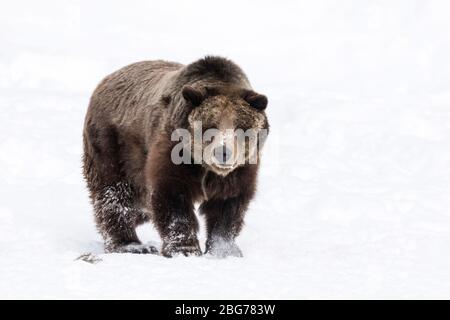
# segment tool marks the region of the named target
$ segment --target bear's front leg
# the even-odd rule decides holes
[[[186,256],[195,255],[201,255],[201,251],[197,237],[198,226],[198,222],[194,212],[194,208],[189,190],[186,188],[178,187],[173,184],[164,184],[156,187],[152,193],[151,200],[152,209],[154,216],[154,222],[161,236],[163,242],[161,252],[163,256],[170,257],[181,254]]]
[[[233,198],[223,199],[211,199],[203,203],[200,208],[201,213],[205,215],[207,228],[206,253],[222,258],[229,256],[242,257],[243,255],[240,249],[235,242],[235,240],[242,228],[245,211],[247,208],[249,200],[246,196],[238,196]]]

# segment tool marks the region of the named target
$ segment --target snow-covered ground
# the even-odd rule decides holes
[[[0,298],[274,298],[450,298],[450,25],[448,1],[177,1],[12,1],[1,4],[0,21]],[[221,260],[204,257],[166,259],[155,255],[102,254],[102,242],[95,229],[86,190],[81,174],[81,129],[89,97],[97,82],[105,75],[130,62],[149,59],[163,59],[189,63],[209,53],[230,57],[242,66],[256,89],[270,97],[268,112],[272,128],[264,155],[258,194],[247,215],[246,226],[238,241],[246,257]],[[160,242],[151,224],[138,229],[143,241]],[[103,260],[95,265],[75,259],[87,251]]]

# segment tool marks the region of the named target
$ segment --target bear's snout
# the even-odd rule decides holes
[[[222,145],[220,146],[215,148],[214,151],[214,157],[217,161],[217,163],[221,165],[226,166],[229,159],[231,158],[232,154],[232,150],[225,146],[226,145]]]

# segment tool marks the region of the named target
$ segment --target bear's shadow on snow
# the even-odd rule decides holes
[[[98,241],[93,241],[88,244],[86,251],[77,257],[74,261],[82,261],[91,264],[96,264],[103,261],[102,257],[108,254],[122,254],[130,255],[128,254],[145,256],[149,254],[153,256],[160,256],[165,259],[167,258],[162,256],[158,248],[162,247],[160,242],[154,241],[148,241],[142,244],[136,244],[130,246],[134,246],[136,250],[132,250],[129,248],[123,252],[108,252],[105,248],[104,242]],[[207,259],[222,259],[230,255],[222,255],[204,254],[200,256]],[[179,256],[181,257],[184,255],[180,254]]]
[[[87,251],[78,256],[74,261],[81,261],[86,262],[92,264],[96,264],[104,260],[100,256],[107,254],[113,253],[124,254],[144,254],[160,255],[158,248],[160,247],[160,243],[153,241],[148,241],[142,244],[132,244],[128,250],[123,252],[109,252],[105,250],[105,246],[103,242],[97,241],[93,241],[88,244]]]

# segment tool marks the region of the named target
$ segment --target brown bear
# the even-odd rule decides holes
[[[187,65],[163,61],[144,61],[129,65],[107,76],[98,86],[92,95],[85,120],[83,135],[84,152],[83,159],[83,171],[94,208],[96,224],[105,241],[105,251],[112,252],[158,253],[157,249],[140,243],[134,228],[145,222],[152,220],[162,239],[161,254],[167,257],[179,254],[187,255],[202,255],[197,237],[198,223],[195,213],[195,205],[199,204],[199,212],[206,218],[207,238],[205,253],[219,256],[243,256],[234,240],[241,230],[246,209],[255,192],[256,182],[262,139],[258,140],[257,161],[252,163],[248,161],[236,163],[237,156],[230,156],[227,148],[222,145],[209,155],[218,161],[190,161],[179,163],[173,162],[174,147],[181,142],[172,140],[174,131],[181,128],[194,135],[194,123],[201,123],[201,135],[210,128],[220,131],[240,129],[268,130],[269,126],[265,112],[267,98],[253,90],[244,72],[233,62],[222,57],[209,56]],[[189,151],[195,152],[195,147],[206,148],[204,141],[180,152],[190,160],[194,158]],[[248,160],[251,152],[239,150],[240,155]]]

